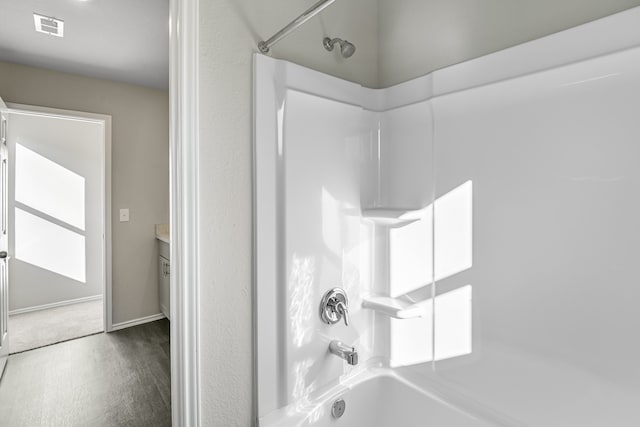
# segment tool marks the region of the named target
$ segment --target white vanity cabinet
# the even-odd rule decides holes
[[[170,262],[165,258],[159,255],[159,265],[160,269],[159,284],[160,304],[160,308],[163,314],[170,320]]]
[[[170,320],[170,277],[171,271],[169,257],[169,244],[161,240],[158,240],[159,248],[158,267],[159,265],[159,294],[160,308],[163,314]]]

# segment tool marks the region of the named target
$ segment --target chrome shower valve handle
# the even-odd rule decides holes
[[[346,306],[343,302],[339,301],[335,306],[335,309],[340,315],[344,320],[345,324],[345,326],[349,326],[349,323],[348,310]]]
[[[335,324],[344,318],[345,325],[349,326],[348,305],[348,301],[346,293],[342,288],[334,288],[326,293],[323,298],[320,305],[320,316],[323,321],[328,324]]]

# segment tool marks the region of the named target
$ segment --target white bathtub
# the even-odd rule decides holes
[[[260,427],[407,427],[471,427],[492,425],[459,410],[427,392],[421,390],[400,376],[389,370],[376,369],[367,372],[363,372],[356,377],[333,387],[315,398],[309,397],[273,412],[260,420]],[[338,399],[344,399],[347,408],[341,418],[334,418],[331,413],[332,405]]]

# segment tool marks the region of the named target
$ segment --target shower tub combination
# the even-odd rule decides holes
[[[635,9],[461,64],[385,89],[371,89],[257,53],[255,60],[256,357],[258,416],[259,426],[438,426],[527,425],[566,426],[639,425],[640,345],[634,338],[640,317],[634,301],[640,300],[640,289],[634,287],[640,205],[632,196],[640,187],[640,122],[637,118],[640,91],[640,9]],[[605,299],[603,284],[610,284]]]

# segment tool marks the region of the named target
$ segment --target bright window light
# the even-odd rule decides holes
[[[62,275],[83,283],[86,283],[86,264],[85,237],[75,232],[55,224],[18,208],[15,208],[15,254],[16,258],[40,268]]]
[[[85,178],[33,151],[20,144],[16,144],[15,181],[15,200],[20,203],[81,230],[85,231]]]

